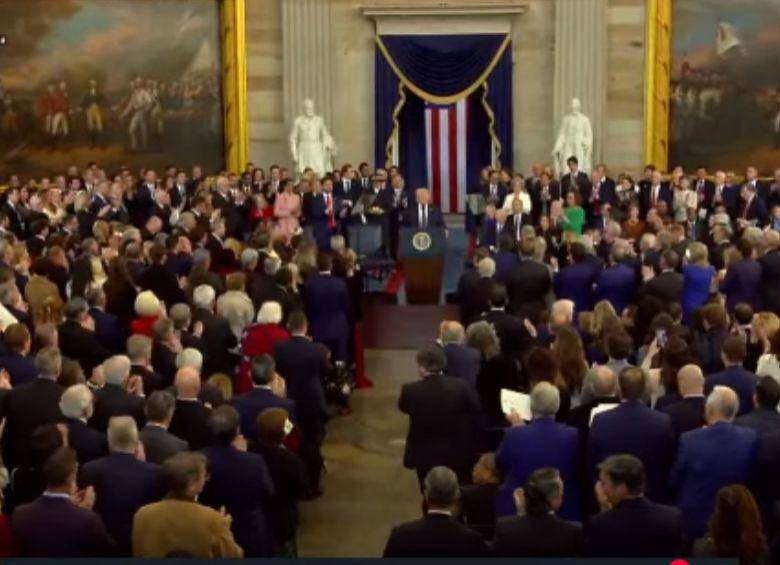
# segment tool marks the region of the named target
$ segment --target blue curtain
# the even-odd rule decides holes
[[[507,47],[498,63],[487,80],[488,92],[487,101],[494,115],[493,131],[501,144],[500,160],[502,167],[513,168],[513,120],[512,97],[512,65],[511,48]]]
[[[399,164],[406,180],[406,185],[412,194],[415,188],[427,185],[426,141],[425,134],[425,103],[421,98],[407,93],[404,106],[399,116],[400,129],[399,134]]]
[[[375,167],[384,167],[386,163],[386,144],[392,134],[394,126],[393,113],[400,99],[399,89],[400,81],[388,63],[381,51],[377,48],[375,52]]]

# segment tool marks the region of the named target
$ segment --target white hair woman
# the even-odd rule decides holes
[[[262,304],[257,315],[257,323],[247,327],[244,332],[242,339],[242,357],[239,367],[239,372],[234,392],[236,394],[242,394],[251,390],[252,386],[250,371],[251,362],[254,357],[265,354],[272,355],[276,343],[289,340],[290,336],[287,330],[281,325],[283,318],[283,311],[281,305],[274,301],[269,301]]]

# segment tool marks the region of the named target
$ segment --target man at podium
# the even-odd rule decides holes
[[[430,191],[426,188],[418,188],[415,192],[416,201],[405,210],[403,215],[402,222],[404,226],[415,228],[421,230],[427,230],[433,228],[446,228],[443,215],[440,209],[430,203]]]

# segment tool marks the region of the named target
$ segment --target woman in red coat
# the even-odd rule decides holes
[[[242,394],[248,392],[252,389],[252,381],[250,371],[250,365],[253,357],[264,354],[273,355],[274,349],[277,342],[287,341],[290,337],[289,333],[280,325],[282,318],[282,308],[278,302],[269,301],[262,304],[257,316],[257,323],[249,326],[245,329],[242,338],[242,356],[235,388],[235,394]]]

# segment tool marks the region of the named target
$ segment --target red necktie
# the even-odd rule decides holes
[[[331,195],[326,193],[325,195],[326,209],[328,216],[328,228],[331,229],[335,228],[336,225]]]

